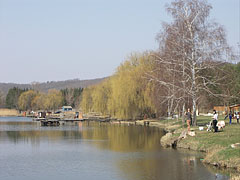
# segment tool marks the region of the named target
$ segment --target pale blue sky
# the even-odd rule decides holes
[[[159,46],[155,40],[156,34],[161,30],[161,21],[171,21],[165,11],[165,4],[172,2],[168,0],[0,0],[0,82],[5,82],[28,83],[35,81],[41,82],[62,80],[78,78],[81,79],[88,79],[104,77],[113,74],[118,65],[132,52],[140,52],[151,49],[155,49]],[[229,44],[237,49],[237,44],[240,40],[239,35],[239,11],[240,7],[239,0],[209,0],[213,7],[211,17],[224,26],[228,35]]]

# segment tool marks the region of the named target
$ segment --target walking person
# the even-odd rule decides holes
[[[217,132],[218,130],[217,124],[218,120],[218,115],[216,111],[217,110],[213,110],[213,123],[212,121],[213,124],[214,132]]]
[[[232,112],[230,110],[228,117],[229,115],[229,125],[231,125],[232,121]]]
[[[188,132],[190,132],[190,127],[192,119],[192,116],[190,108],[188,108],[188,112],[186,113],[187,119]]]

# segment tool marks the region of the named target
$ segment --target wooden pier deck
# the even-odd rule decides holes
[[[47,119],[43,120],[40,120],[41,124],[41,126],[59,126],[60,124],[59,120],[55,119]]]
[[[68,119],[52,118],[47,119],[45,118],[39,118],[38,121],[40,121],[42,127],[43,126],[56,126],[63,125],[67,123],[75,123],[83,121],[85,121],[85,119]]]
[[[75,118],[68,118],[64,119],[56,118],[36,118],[32,120],[35,121],[39,121],[41,122],[41,126],[57,126],[61,125],[70,124],[76,125],[80,122],[85,121],[89,122],[93,121],[94,122],[105,123],[107,122],[123,124],[126,123],[131,124],[127,120],[127,122],[119,120],[116,120],[108,118],[97,118],[91,117],[89,118],[81,118],[83,119]],[[144,124],[145,126],[149,126],[150,122],[149,121],[145,121]],[[132,122],[131,123],[136,125],[136,121]]]

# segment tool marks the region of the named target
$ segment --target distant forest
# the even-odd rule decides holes
[[[25,84],[5,83],[0,83],[0,108],[4,108],[8,107],[9,108],[13,108],[17,106],[17,102],[16,97],[14,103],[12,102],[13,104],[9,106],[9,103],[7,106],[6,101],[7,95],[11,89],[10,93],[11,95],[12,91],[14,91],[16,96],[19,97],[21,93],[30,90],[30,89],[36,91],[44,93],[46,93],[51,89],[60,90],[64,91],[65,89],[65,95],[66,93],[66,89],[73,89],[84,88],[89,86],[97,84],[107,78],[96,78],[98,79],[86,80],[81,80],[77,79],[62,81],[50,81],[42,83],[34,82],[30,84]],[[66,100],[62,103],[66,104]],[[15,98],[11,96],[12,100]]]
[[[81,95],[83,91],[83,88],[68,88],[59,90],[53,89],[48,90],[46,93],[31,89],[22,89],[16,87],[9,89],[9,90],[6,97],[5,103],[5,107],[11,109],[15,109],[25,111],[38,110],[53,111],[57,110],[62,106],[70,105],[71,106],[78,109],[81,99]]]

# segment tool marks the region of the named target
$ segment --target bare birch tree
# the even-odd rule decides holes
[[[156,58],[156,67],[159,66],[165,67],[166,71],[170,73],[168,79],[159,78],[154,72],[158,70],[157,69],[148,74],[150,79],[154,80],[162,86],[168,87],[172,90],[171,94],[166,97],[167,99],[172,98],[177,102],[182,102],[176,104],[182,104],[184,114],[185,106],[185,101],[187,97],[191,99],[193,118],[193,124],[197,125],[196,115],[197,105],[201,92],[204,91],[210,94],[215,94],[210,90],[209,86],[215,86],[221,78],[217,77],[210,77],[203,73],[204,71],[215,70],[225,61],[227,60],[230,50],[229,46],[227,44],[225,32],[222,26],[215,22],[209,20],[208,18],[212,7],[208,4],[206,0],[176,0],[166,7],[167,12],[173,17],[173,23],[164,23],[162,32],[157,36],[160,44],[160,50],[158,54],[153,54]]]

